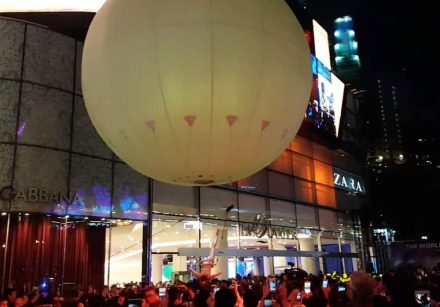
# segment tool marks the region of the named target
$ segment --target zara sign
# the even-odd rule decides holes
[[[335,168],[333,168],[334,183],[335,187],[338,187],[344,190],[355,193],[364,194],[366,193],[365,186],[363,179],[360,177],[345,171]]]

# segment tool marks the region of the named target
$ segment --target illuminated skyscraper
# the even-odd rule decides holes
[[[356,79],[359,74],[361,66],[360,59],[358,53],[358,44],[355,38],[355,32],[353,29],[353,19],[349,16],[344,16],[336,19],[334,23],[335,29],[334,35],[335,41],[334,47],[335,55],[335,69],[339,76],[340,76],[346,81],[351,81]]]

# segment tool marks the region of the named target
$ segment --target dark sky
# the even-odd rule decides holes
[[[394,70],[400,68],[405,68],[426,74],[437,73],[440,67],[439,61],[435,59],[440,53],[440,47],[434,45],[440,34],[440,28],[432,2],[424,1],[368,0],[306,0],[312,15],[327,29],[331,36],[333,19],[346,15],[351,15],[354,19],[356,35],[360,50],[361,60],[367,67],[376,70]],[[298,0],[286,0],[290,3]]]

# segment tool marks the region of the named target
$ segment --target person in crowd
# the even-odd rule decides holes
[[[8,302],[8,307],[14,307],[15,305],[15,301],[17,297],[18,291],[14,288],[7,288],[6,290],[6,294]]]
[[[350,277],[351,281],[346,284],[346,292],[349,299],[353,307],[374,307],[373,302],[374,300],[375,290],[377,286],[377,282],[368,274],[364,272],[353,272]]]
[[[309,277],[310,285],[310,294],[305,297],[302,302],[306,307],[326,307],[327,305],[327,301],[325,297],[325,295],[322,288],[322,285],[319,278],[315,276],[311,276]]]
[[[57,291],[52,300],[52,303],[53,307],[62,307],[64,302],[64,298],[62,296],[60,292],[60,289],[57,289]]]
[[[126,307],[128,305],[127,302],[127,298],[125,294],[124,293],[120,293],[118,297],[114,300],[113,301],[112,307]]]
[[[27,301],[28,300],[24,297],[17,297],[15,301],[15,305],[13,306],[17,307],[21,307],[26,305]]]
[[[164,307],[167,305],[165,301],[160,298],[158,293],[158,289],[151,287],[146,290],[144,295],[144,299],[142,303],[142,307]]]
[[[28,301],[26,305],[26,307],[30,307],[37,306],[39,304],[40,296],[38,289],[34,289],[36,290],[31,291],[28,297]]]
[[[8,307],[8,299],[6,298],[0,298],[0,307]]]
[[[229,288],[229,286],[227,282],[226,281],[222,281],[220,285],[220,289],[216,292],[214,297],[215,299],[215,307],[234,307],[236,302],[236,296],[233,290]]]
[[[110,306],[112,302],[112,300],[110,294],[109,288],[106,285],[103,289],[99,298],[99,306],[104,307]]]
[[[84,304],[80,301],[81,295],[79,291],[75,289],[72,290],[67,293],[64,303],[64,307],[84,307]]]

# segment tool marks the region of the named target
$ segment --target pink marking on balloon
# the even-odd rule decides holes
[[[228,122],[229,126],[231,126],[236,122],[238,118],[237,116],[229,115],[226,117]]]
[[[197,118],[196,116],[192,115],[187,115],[189,116],[185,116],[184,119],[188,124],[189,126],[193,126],[194,123]]]
[[[155,122],[154,120],[150,120],[146,122],[147,127],[149,127],[154,133],[155,129]]]
[[[263,120],[261,124],[261,131],[263,131],[270,125],[270,121],[266,120]]]

